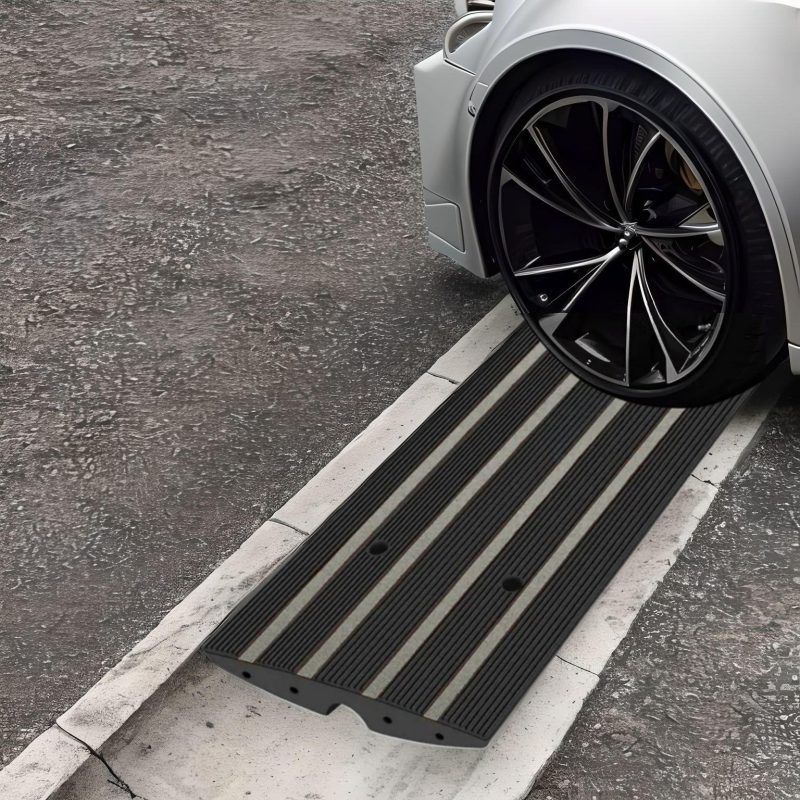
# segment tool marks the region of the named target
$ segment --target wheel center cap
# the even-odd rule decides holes
[[[633,224],[623,226],[621,238],[619,239],[618,246],[620,250],[625,251],[631,248],[636,237],[636,229]]]

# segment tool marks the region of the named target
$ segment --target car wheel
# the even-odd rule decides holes
[[[491,156],[485,209],[493,254],[515,300],[543,343],[575,373],[602,389],[631,401],[680,406],[710,403],[743,391],[761,379],[785,349],[785,325],[778,267],[766,222],[749,180],[731,147],[702,112],[673,85],[641,68],[598,57],[573,66],[550,66],[537,73],[513,98],[499,122]]]

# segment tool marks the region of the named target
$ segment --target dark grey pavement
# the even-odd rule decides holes
[[[411,66],[437,48],[452,11],[449,0],[379,0],[338,4],[330,0],[138,2],[17,0],[0,5],[0,199],[0,765],[4,764],[111,666],[184,595],[499,299],[499,287],[476,280],[428,252],[423,238]],[[574,728],[531,794],[532,800],[798,800],[800,784],[800,391],[794,389],[771,419],[766,436],[730,482],[620,648]]]
[[[0,766],[7,761],[76,699],[266,518],[499,300],[499,286],[479,281],[429,252],[424,240],[411,67],[438,47],[452,13],[451,0],[356,2],[317,0],[142,2],[15,0],[0,7],[0,298]]]
[[[800,796],[800,488],[800,384],[795,384],[769,419],[765,434],[749,457],[727,480],[691,541],[643,611],[601,677],[600,682],[565,741],[537,783],[528,800],[798,800]]]

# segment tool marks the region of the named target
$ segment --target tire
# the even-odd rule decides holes
[[[704,114],[675,87],[644,69],[606,57],[589,55],[578,63],[549,65],[534,75],[511,99],[499,120],[491,147],[483,220],[493,255],[518,307],[543,343],[574,373],[600,389],[627,400],[662,406],[693,406],[712,403],[742,392],[762,379],[785,352],[786,335],[782,293],[774,248],[757,197],[735,153]]]

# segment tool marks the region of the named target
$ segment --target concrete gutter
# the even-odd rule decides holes
[[[373,422],[176,607],[106,675],[0,773],[0,797],[33,800],[49,797],[78,769],[93,757],[90,749],[98,752],[196,651],[202,642],[246,593],[256,585],[339,505],[379,464],[405,440],[506,337],[521,321],[509,297],[500,303]]]
[[[785,371],[775,375],[750,398],[684,485],[651,531],[571,636],[487,749],[473,753],[406,743],[373,734],[344,709],[323,720],[242,684],[201,660],[186,665],[202,642],[232,608],[311,532],[478,367],[521,321],[510,300],[505,299],[334,459],[166,617],[163,621],[51,727],[0,773],[0,796],[28,800],[52,797],[69,781],[64,797],[106,797],[93,787],[98,774],[107,777],[108,765],[99,763],[100,752],[144,797],[198,797],[203,786],[251,785],[267,770],[273,777],[275,796],[304,796],[355,780],[371,797],[418,798],[423,775],[427,796],[460,798],[523,797],[567,732],[605,664],[711,504],[722,481],[753,442],[787,378]],[[151,748],[144,764],[137,743],[144,735]],[[354,764],[338,752],[342,747],[365,758]],[[393,758],[395,782],[387,782],[387,758]],[[230,757],[219,759],[220,742]],[[258,705],[258,714],[241,711]]]

